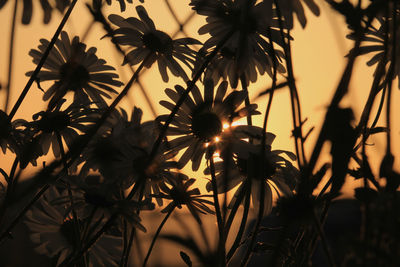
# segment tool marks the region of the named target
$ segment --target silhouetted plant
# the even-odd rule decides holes
[[[74,8],[85,8],[74,0],[40,1],[46,25],[55,9],[65,15],[51,40],[40,39],[38,47],[29,51],[36,69],[25,73],[29,80],[12,109],[8,110],[12,79],[14,38],[19,0],[15,0],[11,27],[8,81],[4,83],[6,103],[0,114],[0,144],[3,154],[14,155],[14,160],[8,171],[0,168],[0,244],[7,243],[19,222],[24,219],[36,251],[50,258],[52,266],[108,266],[151,265],[156,256],[150,257],[156,242],[171,242],[182,249],[173,264],[192,266],[305,266],[322,264],[328,266],[400,266],[400,206],[399,197],[400,175],[395,165],[392,124],[392,83],[400,75],[400,3],[395,0],[325,1],[342,16],[350,31],[347,37],[355,42],[345,59],[346,67],[330,103],[310,156],[305,151],[306,141],[313,128],[303,135],[305,120],[301,113],[301,101],[292,63],[292,32],[297,22],[304,29],[307,23],[305,5],[317,17],[321,12],[315,0],[192,0],[178,4],[190,9],[191,14],[184,23],[180,22],[168,0],[164,1],[181,28],[174,35],[158,29],[142,1],[125,0],[93,0],[85,5],[93,19],[90,25],[99,22],[106,31],[102,42],[111,42],[123,58],[121,64],[131,66],[132,76],[125,85],[119,79],[122,73],[99,56],[95,46],[88,47],[85,40],[92,27],[82,36],[72,36],[62,29]],[[276,136],[267,129],[274,92],[287,89],[290,95],[295,153],[280,149],[273,142]],[[376,65],[369,94],[360,118],[341,101],[347,93],[357,57],[372,53],[367,65]],[[141,85],[150,107],[152,94],[164,91],[168,98],[158,102],[168,112],[147,121],[141,121],[145,111],[141,103],[130,110],[117,107],[135,84]],[[39,88],[48,107],[25,118],[13,119],[31,87]],[[170,82],[169,72],[182,80],[173,86],[161,84],[148,92],[139,80],[140,75],[156,63],[163,82]],[[369,161],[369,136],[380,133],[386,136],[386,150],[380,165]],[[164,227],[172,218],[185,229],[186,222],[178,218],[187,209],[201,239],[190,230],[183,233],[165,233]],[[268,96],[266,111],[260,111],[248,94],[254,92],[254,83],[264,80],[269,89],[259,94]],[[348,179],[363,180],[364,185],[355,189],[354,199],[343,202],[336,200]],[[193,16],[202,16],[206,21],[197,32],[206,37],[203,44],[183,28]],[[344,219],[354,214],[355,235],[330,228],[332,221]],[[146,233],[149,221],[143,220],[144,212],[163,217],[154,235]],[[22,24],[29,24],[35,7],[32,0],[26,0],[22,8]],[[102,13],[113,4],[127,14],[134,6],[138,16]],[[331,158],[317,169],[323,145],[329,142]],[[380,92],[380,103],[371,124],[372,107]],[[20,180],[26,167],[33,170],[26,182]],[[386,125],[377,125],[386,106]],[[263,125],[256,125],[253,116],[263,116]],[[133,260],[129,257],[136,247],[139,251]],[[0,0],[0,8],[13,1]],[[149,247],[143,240],[147,237],[152,238]],[[189,161],[193,172],[186,173]],[[215,235],[215,242],[211,244],[210,235]],[[213,223],[203,223],[210,217]],[[146,249],[140,253],[143,242]]]

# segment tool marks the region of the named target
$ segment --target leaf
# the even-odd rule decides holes
[[[190,258],[185,252],[181,251],[180,250],[180,255],[182,259],[187,265],[189,267],[193,266],[192,265],[192,262]]]

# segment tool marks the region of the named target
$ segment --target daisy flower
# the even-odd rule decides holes
[[[307,22],[303,5],[303,1],[309,9],[314,15],[319,16],[320,14],[320,10],[318,6],[314,0],[263,0],[266,2],[273,2],[278,5],[280,13],[284,18],[284,22],[287,29],[292,29],[294,24],[293,20],[293,16],[295,13],[299,22],[304,29]]]
[[[16,154],[20,163],[20,168],[25,168],[30,161],[36,167],[36,159],[43,155],[42,151],[37,138],[36,139],[34,135],[35,131],[28,122],[22,119],[18,119],[11,122],[8,116],[4,111],[0,110],[0,146],[3,153],[5,154],[7,149]]]
[[[265,57],[262,50],[254,51],[254,56],[247,58],[247,65],[242,67],[239,73],[237,67],[238,62],[237,59],[236,48],[225,45],[222,48],[211,61],[204,73],[204,79],[212,79],[217,84],[221,78],[224,80],[228,80],[232,88],[236,88],[241,75],[245,78],[246,86],[249,86],[250,82],[254,82],[257,80],[258,74],[263,75],[266,73],[271,77],[273,76],[273,63],[270,57]],[[193,73],[194,75],[204,60],[213,50],[203,47],[197,55],[198,58],[195,63]],[[286,71],[283,65],[279,62],[277,62],[277,72],[283,73]],[[279,50],[275,50],[275,54],[279,56],[278,59],[284,57],[283,53]]]
[[[60,110],[62,105],[66,100],[62,98],[57,104],[53,111],[42,111],[33,115],[34,122],[32,124],[38,133],[39,139],[42,146],[42,153],[47,154],[51,146],[54,154],[57,158],[61,157],[59,139],[57,135],[59,135],[61,139],[65,141],[67,147],[70,147],[79,135],[79,133],[85,133],[93,123],[94,124],[99,117],[98,109],[90,109],[83,105],[78,105],[74,102],[64,110]]]
[[[78,244],[82,243],[81,236],[78,240],[74,230],[74,225],[72,215],[68,214],[67,207],[59,205],[53,205],[53,201],[59,199],[63,195],[56,189],[51,187],[42,197],[32,209],[27,212],[25,223],[32,232],[30,237],[33,242],[38,245],[35,250],[40,254],[46,255],[55,259],[57,266],[67,258],[70,254],[74,252]],[[118,266],[118,258],[122,252],[122,238],[105,233],[102,235],[86,254],[86,257],[89,262],[89,266]],[[80,226],[82,227],[87,223],[91,223],[80,219]]]
[[[213,206],[213,202],[201,198],[200,192],[198,188],[192,189],[188,189],[193,185],[196,180],[194,178],[188,179],[185,177],[176,180],[172,187],[159,194],[156,198],[162,198],[172,200],[161,212],[165,213],[169,212],[177,206],[180,210],[184,204],[189,210],[193,217],[201,224],[201,221],[198,213],[207,214],[214,214],[214,211],[210,209],[207,205]],[[178,175],[184,176],[182,173]]]
[[[119,214],[135,227],[143,231],[146,231],[145,227],[141,224],[141,219],[136,212],[139,210],[150,210],[154,209],[154,204],[148,201],[138,202],[131,200],[127,200],[123,194],[120,187],[115,184],[106,183],[103,176],[96,174],[90,174],[85,177],[79,176],[67,176],[62,179],[68,183],[70,183],[73,194],[73,201],[75,210],[80,218],[92,221],[105,220],[110,218],[114,214]],[[68,195],[65,195],[51,202],[56,205],[67,205],[70,203],[70,199]],[[119,225],[120,220],[116,220],[118,225],[122,230],[122,225]]]
[[[0,146],[2,150],[3,154],[5,154],[8,147],[12,152],[14,152],[17,145],[17,139],[16,141],[17,136],[21,134],[16,128],[14,123],[11,122],[8,116],[4,111],[0,110]]]
[[[268,5],[263,2],[257,4],[255,0],[246,1],[244,0],[220,0],[216,1],[212,0],[192,0],[190,4],[197,13],[206,17],[207,23],[198,30],[199,34],[209,34],[212,36],[205,42],[202,53],[206,55],[210,53],[211,49],[217,45],[227,33],[232,32],[232,36],[228,40],[223,46],[221,50],[210,65],[212,69],[208,70],[216,82],[218,77],[228,77],[232,87],[237,88],[238,80],[242,77],[246,78],[246,83],[257,80],[257,70],[261,75],[267,72],[272,76],[272,63],[274,59],[277,63],[278,71],[283,72],[285,71],[284,67],[279,63],[282,56],[282,52],[273,50],[269,38],[269,34],[273,41],[282,47],[283,44],[278,30],[272,28],[272,6],[268,8]]]
[[[260,203],[259,198],[261,189],[265,191],[264,198],[264,213],[267,214],[272,210],[272,192],[274,188],[279,195],[281,191],[285,195],[291,195],[294,189],[298,175],[298,171],[289,160],[281,155],[285,155],[291,160],[295,160],[296,156],[292,152],[281,150],[271,150],[271,146],[275,136],[271,133],[267,133],[266,138],[266,146],[264,152],[264,157],[260,156],[261,146],[259,140],[253,139],[254,143],[250,143],[244,140],[237,141],[229,147],[231,154],[226,157],[223,156],[223,161],[215,162],[215,168],[217,184],[217,190],[219,194],[228,192],[239,185],[229,206],[232,207],[235,199],[239,197],[240,193],[244,190],[250,190],[251,198],[254,207],[258,208]],[[255,133],[261,133],[263,129],[255,126],[247,126],[247,129],[251,129]],[[206,187],[208,191],[212,190],[211,182],[209,182]],[[205,174],[211,174],[209,167],[205,169]],[[258,134],[252,134],[251,138],[255,138]],[[260,181],[263,181],[263,186],[260,188]],[[230,171],[226,175],[226,169]],[[222,151],[220,155],[225,155]]]
[[[165,154],[166,148],[165,142],[161,145],[153,160],[149,163],[150,154],[154,144],[158,136],[158,123],[151,121],[141,123],[142,110],[135,108],[132,113],[131,121],[128,121],[127,115],[124,111],[120,116],[119,122],[113,127],[110,134],[99,138],[91,144],[89,146],[83,157],[85,163],[82,168],[82,174],[88,173],[90,169],[99,171],[109,183],[116,183],[126,189],[139,181],[144,184],[144,195],[145,199],[151,199],[151,193],[158,194],[161,189],[167,190],[167,184],[171,184],[178,176],[171,170],[177,168],[177,163],[171,159],[176,155],[173,153]],[[162,199],[157,199],[158,204],[162,206]]]
[[[100,109],[108,106],[103,98],[111,98],[110,93],[118,93],[111,86],[119,87],[123,84],[117,80],[118,76],[114,71],[113,67],[106,65],[106,61],[96,56],[96,48],[92,47],[86,50],[86,45],[80,42],[77,35],[71,40],[66,32],[63,31],[60,38],[55,44],[37,77],[40,82],[45,81],[54,81],[53,85],[44,92],[43,100],[50,100],[49,105],[49,110],[53,109],[56,105],[65,95],[69,91],[74,92],[74,101],[80,104],[88,105],[92,102],[96,104]],[[37,46],[39,50],[32,49],[29,53],[33,58],[33,63],[38,64],[49,43],[49,40],[41,39],[41,45]],[[32,75],[33,71],[31,71],[26,74],[28,76]]]
[[[373,54],[371,58],[367,63],[368,66],[372,66],[384,59],[385,51],[385,46],[386,24],[388,19],[385,16],[379,15],[376,17],[379,24],[377,28],[371,26],[365,35],[363,44],[360,48],[360,55]],[[400,28],[397,26],[396,33],[396,38],[397,46],[394,52],[393,44],[393,31],[389,30],[388,34],[387,49],[386,53],[387,53],[388,63],[390,63],[392,58],[393,52],[396,56],[396,64],[394,67],[394,77],[392,78],[400,77]],[[397,21],[396,25],[400,24],[400,10],[397,10]],[[355,36],[353,32],[346,37],[352,40],[355,40]],[[398,87],[400,90],[400,79],[398,79]],[[390,18],[390,24],[393,18]]]
[[[44,13],[43,19],[43,23],[47,24],[48,23],[50,22],[53,10],[56,9],[60,12],[63,13],[66,7],[70,4],[71,0],[55,0],[51,1],[47,0],[36,1],[28,0],[24,0],[23,2],[23,6],[22,23],[26,25],[30,23],[32,17],[33,11],[33,3],[31,2],[35,2],[39,3],[40,2],[41,7]],[[0,0],[0,9],[9,1],[7,0]]]
[[[204,86],[204,95],[203,97],[198,87],[194,86],[191,92],[191,96],[187,97],[174,118],[167,132],[167,136],[179,136],[168,143],[171,151],[175,153],[186,148],[179,160],[180,167],[185,166],[192,159],[192,170],[198,170],[203,156],[208,149],[207,145],[215,143],[216,139],[223,131],[225,125],[229,125],[236,119],[247,116],[249,114],[260,114],[256,111],[257,105],[253,104],[246,108],[239,107],[247,97],[245,91],[234,91],[227,95],[227,87],[228,85],[226,81],[221,82],[218,87],[214,95],[214,84],[212,80],[206,80]],[[172,111],[176,103],[184,92],[184,88],[176,84],[175,90],[167,89],[165,91],[168,96],[174,103],[166,101],[160,101],[160,104],[169,110]],[[158,116],[158,120],[163,121],[167,119],[168,115]]]
[[[129,46],[130,50],[125,57],[123,64],[129,63],[131,65],[135,65],[140,63],[145,59],[144,66],[150,68],[156,61],[163,81],[168,82],[169,78],[167,72],[168,68],[174,76],[181,77],[186,81],[188,80],[187,74],[177,61],[179,61],[191,69],[193,64],[196,52],[188,46],[202,44],[194,38],[182,38],[173,40],[167,33],[156,29],[153,21],[151,20],[143,6],[137,6],[136,10],[140,20],[134,17],[126,18],[113,14],[108,17],[112,23],[119,27],[113,33],[113,40],[123,46]]]

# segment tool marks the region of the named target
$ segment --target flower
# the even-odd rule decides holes
[[[73,194],[73,200],[75,211],[81,219],[85,219],[97,221],[104,219],[108,219],[114,214],[120,215],[135,227],[145,232],[146,230],[144,226],[140,223],[141,219],[137,213],[138,210],[149,210],[154,209],[154,204],[149,201],[143,201],[139,203],[135,201],[126,199],[117,185],[106,183],[103,176],[96,174],[91,174],[84,177],[72,175],[61,178],[66,183],[70,183]],[[70,199],[68,195],[65,195],[51,202],[56,205],[66,205],[70,203]],[[118,224],[122,221],[117,220],[117,223],[122,231],[122,225]],[[73,211],[70,207],[68,212]]]
[[[222,40],[227,33],[233,33],[213,60],[209,66],[211,66],[206,72],[206,78],[213,77],[214,82],[218,81],[220,77],[224,78],[228,77],[232,87],[236,89],[239,78],[245,78],[247,86],[251,80],[253,83],[257,78],[257,70],[261,75],[266,72],[272,77],[273,60],[276,62],[277,70],[281,72],[285,72],[284,67],[280,63],[280,58],[283,56],[281,51],[273,49],[271,42],[272,41],[283,47],[282,39],[278,30],[271,27],[273,25],[272,6],[268,8],[264,2],[257,3],[253,0],[249,1],[239,0],[235,1],[229,0],[191,0],[190,4],[198,14],[206,16],[207,23],[198,30],[199,34],[210,34],[211,36],[205,43],[202,49],[201,53],[205,56],[209,55],[214,47]],[[197,60],[199,66],[203,60]]]
[[[173,153],[165,154],[166,148],[166,144],[162,143],[151,161],[150,156],[153,146],[158,136],[158,126],[156,122],[152,121],[141,123],[142,110],[134,108],[130,121],[128,121],[127,115],[123,110],[119,117],[118,122],[114,125],[110,134],[100,137],[90,144],[83,157],[85,163],[82,168],[83,177],[90,169],[97,170],[102,174],[108,183],[116,183],[124,189],[128,188],[135,183],[140,181],[144,187],[144,195],[145,199],[151,199],[151,193],[158,194],[162,188],[166,190],[166,183],[171,184],[174,180],[178,178],[172,170],[177,167],[177,162],[170,160],[176,155]],[[158,204],[162,206],[162,199],[157,199]]]
[[[372,57],[367,63],[368,66],[371,66],[382,60],[385,60],[384,56],[385,54],[385,46],[386,32],[387,32],[387,48],[386,52],[387,62],[388,63],[392,62],[393,52],[396,56],[396,63],[394,67],[394,74],[393,79],[400,76],[400,48],[398,44],[400,43],[400,29],[398,26],[396,29],[396,51],[394,51],[393,46],[393,31],[391,30],[387,31],[386,26],[388,19],[384,16],[378,14],[377,19],[380,25],[376,28],[371,26],[366,33],[363,40],[364,45],[360,46],[360,50],[359,54],[364,55],[370,53],[375,53]],[[400,10],[397,10],[397,21],[396,25],[400,24]],[[347,35],[347,38],[354,40],[356,38],[354,33]],[[400,79],[398,79],[398,87],[400,90]],[[392,19],[391,17],[388,22],[391,23]]]
[[[42,153],[47,154],[51,145],[54,155],[58,158],[62,156],[60,152],[60,145],[59,141],[63,139],[68,147],[71,147],[73,143],[79,135],[79,132],[85,133],[89,128],[91,124],[95,123],[99,116],[98,109],[87,108],[86,106],[73,103],[64,110],[60,110],[64,102],[65,104],[65,99],[61,99],[57,104],[53,111],[42,111],[33,115],[34,122],[32,124],[38,133],[39,139],[42,146]],[[59,135],[61,139],[57,136]]]
[[[74,92],[74,101],[80,104],[90,105],[89,97],[99,108],[105,108],[107,105],[103,97],[110,98],[109,93],[118,93],[110,86],[122,86],[121,82],[114,79],[119,78],[117,74],[111,71],[115,70],[112,66],[106,65],[106,61],[97,57],[95,53],[97,49],[94,46],[86,50],[86,45],[80,42],[77,35],[71,41],[67,33],[63,31],[60,39],[58,39],[50,53],[37,77],[41,81],[54,81],[53,85],[47,89],[43,97],[45,101],[50,99],[48,110],[52,110],[68,91]],[[32,49],[29,53],[33,58],[33,63],[38,64],[49,43],[49,40],[41,39],[41,45],[37,46],[39,50]],[[30,76],[34,72],[30,71],[25,75]]]
[[[126,8],[126,3],[124,2],[131,3],[132,3],[132,0],[118,0],[119,4],[120,4],[120,8],[121,12],[124,12]],[[96,10],[100,9],[102,4],[102,0],[93,0],[92,4],[95,10]],[[109,5],[111,5],[112,0],[106,0],[105,2]],[[138,0],[142,3],[145,1],[143,0]]]
[[[217,191],[219,194],[228,192],[239,185],[229,206],[232,207],[235,199],[239,197],[240,193],[244,190],[246,192],[250,191],[253,206],[259,207],[260,190],[264,190],[264,213],[269,214],[272,208],[272,189],[276,190],[279,195],[280,190],[285,195],[291,195],[292,191],[295,187],[299,173],[292,163],[281,155],[284,154],[292,160],[296,160],[296,156],[292,152],[281,150],[271,150],[271,146],[274,139],[275,135],[271,133],[266,133],[266,145],[264,151],[264,155],[261,155],[261,148],[260,138],[256,139],[262,133],[263,129],[255,126],[245,126],[247,131],[252,131],[249,137],[253,138],[253,143],[243,140],[235,141],[229,148],[230,152],[229,154],[222,152],[220,153],[223,160],[215,163],[215,170],[217,185]],[[206,187],[209,192],[212,189],[211,182],[209,182]],[[211,170],[208,166],[205,170],[205,174],[210,174]],[[260,182],[262,182],[262,187],[260,187]],[[240,129],[235,130],[240,132]],[[278,191],[275,186],[279,189]]]
[[[40,1],[41,7],[44,13],[43,19],[43,23],[47,24],[51,21],[52,12],[55,8],[62,13],[64,12],[65,8],[69,5],[71,1],[69,0],[59,0],[49,1],[53,4],[50,4],[48,0],[42,0]],[[22,23],[26,25],[30,23],[32,17],[33,9],[32,0],[24,0],[23,2],[23,6]],[[9,1],[7,0],[0,0],[0,9]],[[39,1],[35,1],[33,2],[37,2]]]
[[[67,213],[70,208],[59,205],[55,205],[51,203],[64,195],[52,186],[42,197],[33,208],[26,213],[27,220],[25,222],[32,232],[30,236],[31,240],[38,245],[35,250],[39,253],[52,257],[56,257],[56,263],[57,267],[62,262],[84,241],[82,235],[78,240],[74,228],[74,219],[71,214]],[[106,233],[105,232],[86,254],[89,261],[89,266],[118,266],[117,261],[122,252],[122,238]],[[86,227],[92,222],[78,219],[80,228]],[[99,230],[98,224],[94,231]],[[80,231],[81,235],[84,232]]]
[[[4,154],[6,153],[7,148],[8,148],[12,151],[14,151],[17,145],[16,136],[20,134],[15,128],[15,124],[13,125],[10,120],[8,116],[4,111],[0,110],[0,146]]]
[[[169,142],[170,151],[175,152],[187,148],[179,160],[180,167],[185,166],[189,160],[192,160],[192,170],[198,170],[201,160],[207,149],[207,144],[214,144],[215,138],[219,136],[223,131],[224,124],[231,124],[235,119],[243,117],[249,114],[260,114],[256,111],[257,105],[253,104],[246,108],[239,108],[245,99],[247,94],[243,91],[234,91],[227,95],[226,94],[228,83],[224,81],[220,83],[214,97],[214,84],[212,80],[207,80],[204,84],[204,98],[196,85],[191,91],[192,97],[188,96],[180,108],[172,121],[166,135],[179,136]],[[175,90],[169,89],[164,90],[171,100],[176,103],[184,91],[183,87],[176,85]],[[174,104],[163,100],[159,103],[170,111],[174,108]],[[158,120],[163,121],[167,119],[168,115],[158,116]]]
[[[22,119],[18,119],[11,122],[8,116],[4,111],[0,110],[0,146],[3,153],[6,153],[7,148],[12,152],[16,154],[20,163],[20,168],[25,168],[30,161],[36,167],[36,159],[43,155],[42,151],[39,145],[38,140],[34,136],[35,131],[32,128],[28,122]]]
[[[159,71],[162,77],[163,81],[168,82],[167,68],[171,71],[174,76],[181,77],[187,82],[188,78],[184,70],[179,64],[177,60],[184,64],[191,69],[193,64],[196,52],[187,45],[191,45],[202,44],[194,38],[182,38],[173,40],[169,35],[162,31],[157,30],[152,20],[151,20],[143,6],[137,6],[136,9],[140,19],[132,17],[126,19],[120,16],[112,14],[108,17],[111,22],[119,27],[113,33],[113,40],[123,46],[127,45],[133,48],[125,56],[123,64],[129,63],[131,65],[135,65],[145,60],[144,66],[149,68],[157,61]]]
[[[264,0],[264,2],[274,2],[278,7],[281,14],[284,18],[284,22],[287,29],[293,29],[293,14],[296,14],[298,20],[303,28],[305,28],[307,21],[302,3],[303,1],[314,15],[319,16],[320,14],[320,10],[317,4],[312,0]]]
[[[196,181],[194,178],[188,179],[185,175],[179,174],[181,176],[185,176],[179,179],[176,179],[172,187],[171,188],[167,188],[164,192],[160,192],[156,198],[172,199],[172,201],[160,212],[165,213],[169,212],[177,206],[180,210],[184,204],[187,207],[194,218],[200,223],[202,223],[198,213],[207,214],[207,213],[214,214],[214,212],[206,205],[213,205],[213,202],[201,198],[200,192],[198,188],[188,190],[191,185]]]

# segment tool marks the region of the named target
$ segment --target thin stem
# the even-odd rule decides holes
[[[321,239],[322,245],[323,245],[323,249],[328,259],[328,262],[331,267],[335,267],[336,265],[330,249],[328,245],[328,240],[327,242],[326,237],[322,228],[322,226],[314,210],[313,213],[313,219],[318,233]]]
[[[72,191],[71,190],[70,184],[66,181],[67,190],[72,212],[75,238],[76,241],[77,239],[76,249],[80,250],[80,233],[79,229],[80,229],[78,218],[75,208]],[[62,143],[62,139],[60,133],[57,131],[55,132],[61,155],[62,160],[64,164],[65,170],[65,175],[68,175],[68,171],[67,162],[65,157],[65,153],[64,148]]]
[[[275,4],[277,12],[280,32],[281,38],[282,39],[285,58],[287,71],[288,71],[288,77],[287,77],[289,88],[291,103],[291,108],[293,124],[294,129],[293,130],[293,135],[298,164],[301,170],[304,166],[304,158],[302,161],[302,157],[304,154],[302,131],[302,126],[301,119],[299,122],[297,116],[294,97],[294,91],[297,91],[295,85],[291,59],[290,43],[286,43],[286,39],[285,36],[283,23],[281,14],[279,6],[275,0]],[[300,138],[300,142],[302,149],[302,154],[300,154],[299,140]],[[290,31],[288,29],[288,35],[290,35]]]
[[[210,162],[209,160],[210,164],[211,178],[212,176],[211,182],[213,194],[214,205],[216,212],[217,222],[219,234],[219,240],[218,244],[219,244],[218,248],[219,254],[218,256],[221,257],[221,262],[223,262],[222,266],[225,266],[226,259],[225,258],[225,235],[224,224],[221,213],[218,196],[218,189],[216,180],[215,171],[214,160],[212,156],[211,155]]]
[[[13,107],[9,115],[9,119],[12,120],[12,119],[19,108],[31,87],[31,86],[36,79],[50,52],[58,38],[58,37],[67,21],[77,1],[78,0],[73,0],[70,5],[52,38],[50,42],[42,56],[34,71],[23,90],[20,95],[17,101]]]
[[[247,107],[249,112],[250,111],[250,107],[251,103],[250,102],[249,95],[247,87],[247,83],[245,75],[241,75],[240,78],[242,89],[245,93],[246,94],[245,103],[246,109]],[[248,112],[247,117],[247,123],[248,125],[252,125],[252,121],[251,114],[252,113]]]
[[[174,210],[175,209],[175,205],[174,207],[170,209],[162,221],[157,230],[153,238],[150,246],[145,258],[142,266],[145,267],[151,254],[152,250],[159,235],[164,225]]]
[[[390,132],[391,126],[390,128],[391,122],[391,104],[392,86],[392,82],[394,78],[394,74],[396,63],[397,38],[397,29],[396,24],[397,16],[396,7],[397,5],[395,0],[393,4],[392,26],[392,46],[391,63],[390,67],[388,71],[388,78],[389,78],[387,87],[387,91],[386,122],[387,128],[389,129],[386,133],[386,153],[387,157],[392,155],[391,150],[391,130]]]
[[[246,228],[247,224],[246,224],[248,216],[250,203],[250,190],[248,190],[246,196],[244,207],[243,214],[241,222],[237,235],[233,244],[227,254],[227,264],[231,260],[234,254],[241,243],[241,242],[245,228]]]
[[[121,265],[124,267],[127,267],[128,262],[129,258],[129,254],[130,254],[134,239],[136,231],[136,228],[133,226],[131,230],[131,231],[127,247],[125,251],[124,252],[122,261]],[[139,201],[141,201],[142,200],[146,184],[145,183],[137,183],[141,185],[140,186]],[[139,217],[140,211],[138,209],[137,214]],[[130,199],[130,195],[128,195],[127,199]],[[131,192],[132,193],[135,188],[133,188]],[[132,194],[132,196],[133,198],[134,194]],[[144,180],[143,177],[142,180]]]
[[[6,90],[5,105],[4,111],[7,113],[8,108],[9,104],[11,87],[12,81],[13,59],[14,42],[16,30],[16,15],[18,7],[18,4],[19,0],[15,0],[14,2],[14,6],[12,18],[11,30],[10,37],[9,52],[9,56],[8,73]]]
[[[3,202],[2,204],[1,202],[0,217],[0,226],[1,226],[3,222],[4,216],[9,205],[9,200],[13,192],[15,183],[15,179],[14,178],[17,167],[19,162],[18,157],[15,157],[13,164],[11,168],[10,175],[6,175],[6,173],[3,174],[5,177],[7,181],[7,188],[5,198]]]
[[[259,205],[258,215],[257,218],[255,227],[251,237],[250,244],[249,244],[244,257],[242,261],[240,266],[242,267],[246,266],[249,260],[253,250],[256,240],[257,234],[261,224],[262,219],[264,214],[264,210],[265,202],[264,203],[265,195],[265,185],[266,187],[264,180],[261,179],[259,180],[260,184]]]

